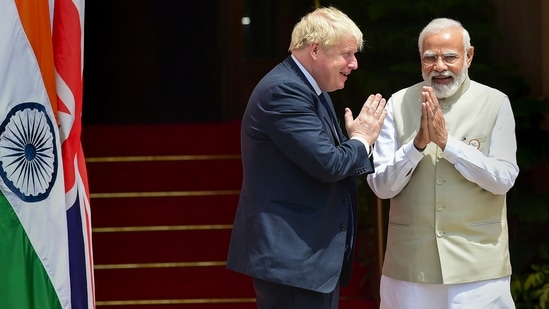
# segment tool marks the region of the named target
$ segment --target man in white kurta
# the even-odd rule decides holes
[[[509,287],[511,271],[508,244],[508,233],[505,195],[514,184],[519,171],[516,160],[515,122],[508,97],[500,91],[471,80],[468,75],[474,52],[469,35],[459,22],[440,17],[427,25],[420,35],[418,43],[424,81],[399,91],[392,95],[387,104],[387,117],[374,149],[375,173],[368,176],[368,183],[378,197],[390,200],[387,242],[381,281],[381,308],[437,308],[515,308]]]

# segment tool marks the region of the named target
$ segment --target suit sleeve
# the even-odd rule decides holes
[[[284,83],[276,86],[260,104],[262,112],[257,114],[258,120],[265,125],[265,133],[286,157],[310,175],[324,182],[334,182],[352,175],[368,174],[373,172],[373,165],[362,142],[355,140],[346,140],[337,146],[333,144],[316,111],[317,98],[315,93],[304,86],[300,86],[293,83]]]

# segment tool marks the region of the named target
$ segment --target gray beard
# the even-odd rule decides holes
[[[448,98],[449,97],[455,94],[458,90],[461,83],[457,83],[459,82],[455,80],[453,82],[447,85],[431,84],[433,85],[431,85],[438,99]]]
[[[449,84],[445,85],[436,84],[432,82],[434,74],[432,73],[428,76],[422,74],[425,81],[427,85],[432,87],[434,91],[437,98],[442,99],[450,97],[456,93],[459,89],[462,84],[468,76],[468,68],[464,65],[460,74],[457,77],[453,72],[448,71],[449,75],[453,78],[453,82]]]

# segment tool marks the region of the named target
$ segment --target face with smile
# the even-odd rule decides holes
[[[441,32],[429,35],[424,39],[422,47],[423,53],[420,55],[422,64],[422,75],[426,83],[434,89],[435,93],[438,98],[446,98],[455,94],[468,75],[468,69],[472,61],[474,48],[470,47],[467,52],[464,49],[463,37],[460,29],[456,28],[451,28]]]
[[[311,44],[311,52],[316,65],[312,66],[312,74],[322,90],[329,92],[344,88],[344,84],[352,70],[356,70],[358,67],[358,62],[355,55],[358,51],[358,47],[356,43],[356,39],[351,38],[340,41],[342,42],[329,48],[322,48],[317,44]]]

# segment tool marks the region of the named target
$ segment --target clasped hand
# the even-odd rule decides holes
[[[414,139],[414,146],[419,149],[424,149],[431,141],[440,147],[444,151],[448,137],[448,133],[445,126],[445,120],[443,115],[436,95],[431,87],[425,86],[424,85],[422,93],[422,111],[419,131]]]
[[[368,143],[370,146],[374,144],[378,137],[384,120],[386,115],[386,100],[379,94],[373,95],[372,93],[367,99],[357,117],[353,119],[352,111],[349,108],[345,108],[345,113],[344,117],[346,130],[349,137],[351,138],[355,137]]]

